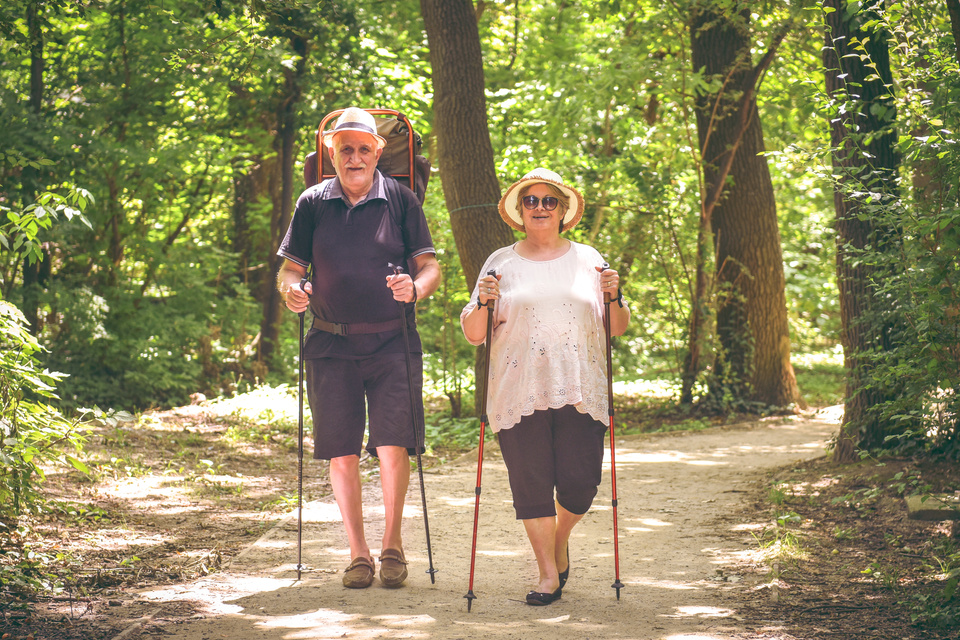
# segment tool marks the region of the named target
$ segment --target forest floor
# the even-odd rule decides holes
[[[625,435],[616,437],[619,540],[614,546],[609,466],[596,501],[571,538],[571,577],[561,600],[547,607],[528,607],[522,597],[536,582],[536,564],[511,506],[505,470],[494,441],[485,447],[473,608],[466,611],[478,454],[433,453],[423,458],[435,584],[430,580],[417,472],[412,477],[403,534],[411,574],[404,588],[343,589],[340,572],[350,560],[323,464],[304,457],[303,578],[297,582],[296,433],[289,433],[290,395],[253,411],[218,401],[143,415],[136,421],[100,426],[90,434],[85,455],[93,474],[51,473],[46,485],[59,501],[58,513],[37,524],[26,544],[35,553],[61,556],[56,570],[66,589],[18,608],[16,594],[2,593],[2,638],[56,640],[371,638],[580,638],[809,640],[827,638],[927,639],[956,637],[954,632],[911,621],[916,615],[934,612],[945,578],[935,560],[956,552],[947,523],[908,521],[902,493],[927,484],[935,490],[959,489],[957,468],[905,460],[867,461],[843,468],[828,463],[824,448],[837,429],[837,409],[670,433]],[[364,459],[368,538],[376,556],[382,529],[376,464]],[[614,591],[617,562],[623,590]]]

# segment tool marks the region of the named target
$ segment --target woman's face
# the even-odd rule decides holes
[[[559,236],[562,218],[567,210],[559,201],[552,210],[547,210],[544,206],[543,199],[547,198],[556,201],[554,193],[546,184],[538,183],[527,189],[521,204],[521,215],[526,233],[550,231]],[[530,203],[526,199],[532,195],[538,201],[533,209],[527,207]]]

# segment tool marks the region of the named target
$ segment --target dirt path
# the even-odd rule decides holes
[[[137,611],[124,607],[115,613],[131,622],[116,640],[152,637],[157,630],[181,640],[330,638],[592,638],[685,639],[778,638],[775,627],[737,617],[735,599],[752,590],[765,597],[757,585],[730,575],[740,553],[757,548],[748,523],[733,519],[748,488],[755,487],[766,469],[820,456],[836,424],[800,419],[669,435],[624,437],[617,439],[617,478],[619,499],[621,600],[615,594],[609,469],[593,508],[576,528],[571,541],[571,576],[561,601],[547,607],[527,607],[522,597],[535,583],[536,565],[520,523],[514,519],[505,469],[496,446],[488,446],[484,464],[473,610],[466,609],[476,472],[476,453],[425,473],[436,583],[430,581],[416,473],[408,496],[404,537],[411,573],[405,588],[343,589],[340,572],[349,561],[336,507],[332,500],[309,503],[304,510],[303,560],[311,569],[296,583],[296,514],[291,515],[239,555],[224,571],[185,585],[145,591]],[[381,536],[373,509],[368,508],[368,539],[375,545]],[[380,487],[376,481],[366,484],[367,505],[376,505]],[[718,569],[727,573],[729,579],[718,579]]]

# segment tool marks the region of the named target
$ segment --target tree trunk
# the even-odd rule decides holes
[[[733,16],[695,9],[691,21],[693,69],[705,68],[705,75],[726,78],[721,92],[698,99],[697,118],[699,141],[702,153],[705,190],[703,215],[707,217],[715,244],[717,289],[721,292],[717,315],[717,331],[721,352],[716,361],[716,380],[725,380],[722,392],[734,394],[734,398],[779,407],[801,402],[795,377],[790,361],[790,345],[782,254],[774,193],[766,159],[760,155],[764,150],[762,130],[754,97],[759,70],[753,68],[750,57],[751,39],[748,10]],[[774,47],[765,60],[768,65]],[[724,185],[728,175],[733,181]]]
[[[256,201],[259,196],[257,174],[262,168],[262,160],[258,158],[249,158],[242,156],[234,159],[232,173],[234,198],[232,208],[231,249],[238,255],[238,280],[244,284],[249,284],[249,275],[250,259],[253,254],[253,245],[251,236],[249,216],[251,207]]]
[[[514,242],[513,231],[501,220],[497,209],[500,193],[488,128],[482,55],[476,14],[470,0],[421,0],[421,10],[429,43],[434,99],[434,130],[437,136],[437,161],[453,234],[467,286],[472,288],[486,259],[493,251]],[[482,371],[483,346],[475,354],[475,372]],[[479,392],[485,385],[477,384],[475,390],[475,406],[480,407]]]
[[[421,10],[429,42],[434,98],[434,129],[437,137],[437,161],[453,233],[467,285],[472,288],[487,257],[495,250],[514,242],[513,232],[501,219],[497,211],[500,193],[488,127],[482,57],[476,14],[471,0],[421,0]]]
[[[39,122],[42,118],[42,113],[44,86],[44,35],[40,14],[41,2],[34,0],[27,4],[27,25],[30,48],[30,109]],[[41,276],[41,262],[48,259],[45,247],[41,259],[32,263],[26,257],[22,263],[23,284],[22,311],[32,334],[37,335],[40,329],[40,292],[44,285]],[[40,188],[40,178],[38,170],[32,167],[26,167],[23,173],[24,195],[24,206],[32,204]]]
[[[844,418],[834,455],[836,461],[845,462],[856,460],[856,448],[880,445],[883,439],[883,426],[869,409],[888,398],[884,390],[871,382],[872,363],[866,352],[889,350],[889,326],[876,319],[880,308],[871,283],[882,275],[867,261],[859,260],[858,252],[868,245],[881,246],[891,231],[879,228],[867,211],[870,196],[856,195],[862,179],[873,179],[870,191],[897,195],[896,179],[899,160],[895,151],[896,134],[891,130],[881,133],[893,118],[893,101],[888,88],[892,86],[887,38],[880,34],[862,30],[861,26],[872,14],[869,3],[845,20],[847,0],[827,0],[823,6],[835,10],[825,14],[825,44],[823,51],[826,89],[836,102],[848,106],[831,117],[831,144],[835,150],[833,159],[834,173],[841,176],[834,194],[836,216],[837,272],[842,327],[841,335],[847,381]],[[859,46],[865,47],[869,60],[861,60]]]
[[[951,30],[954,37],[955,54],[957,58],[958,62],[960,62],[960,0],[946,0],[950,18]]]

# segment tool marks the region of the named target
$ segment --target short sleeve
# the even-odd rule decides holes
[[[404,244],[407,250],[407,260],[411,259],[426,253],[435,254],[436,252],[432,242],[432,238],[422,206],[414,193],[403,185],[399,185],[401,201],[404,212],[402,229]]]
[[[299,197],[289,226],[277,252],[278,255],[308,269],[311,262],[313,242],[313,234],[316,224],[316,215],[322,200],[320,196],[319,185],[306,189]]]

